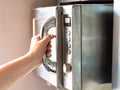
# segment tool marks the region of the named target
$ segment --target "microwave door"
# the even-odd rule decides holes
[[[44,65],[45,68],[46,66],[46,70],[56,73],[56,84],[59,89],[60,90],[68,90],[66,89],[72,90],[72,74],[71,69],[69,73],[65,72],[63,72],[63,66],[65,65],[67,69],[67,67],[71,68],[72,61],[69,62],[69,60],[68,61],[69,63],[68,64],[66,58],[72,60],[70,59],[72,58],[68,58],[73,54],[67,54],[65,53],[69,51],[68,46],[66,48],[66,42],[67,44],[66,40],[70,37],[66,36],[66,31],[68,27],[66,26],[69,26],[69,29],[68,30],[72,28],[70,23],[67,22],[66,24],[65,19],[70,19],[72,15],[72,8],[71,6],[67,6],[63,7],[59,6],[57,7],[56,8],[56,17],[50,17],[42,27],[42,34],[41,32],[42,37],[50,32],[51,32],[52,35],[54,31],[50,30],[51,27],[56,27],[56,34],[55,32],[56,36],[55,44],[53,42],[52,45],[57,45],[56,46],[56,48],[51,49],[57,53],[55,53],[56,57],[54,57],[54,53],[53,55],[53,59],[44,58],[45,63],[43,65]],[[54,58],[56,59],[56,62],[55,62],[50,61],[54,59]],[[56,69],[54,70],[52,70],[53,67]],[[45,64],[47,63],[48,61],[48,64]],[[64,74],[68,73],[67,74],[67,75]],[[70,39],[72,36],[71,34],[71,36]],[[55,65],[53,66],[51,65]],[[51,66],[52,68],[50,68]],[[50,63],[52,64],[49,64]]]
[[[56,35],[56,7],[38,7],[40,8],[36,8],[34,11],[34,17],[35,19],[33,24],[34,26],[33,31],[34,35],[39,34],[40,34],[41,39],[42,38],[46,35],[48,34],[52,34]],[[56,41],[57,41],[55,37],[52,41],[51,39],[52,48],[51,46],[51,55],[53,55],[49,58],[47,58],[44,54],[43,60],[43,64],[34,71],[38,74],[37,75],[39,76],[45,80],[50,84],[56,87],[57,87],[57,81],[56,66],[57,61],[56,58]]]
[[[62,88],[63,86],[63,64],[62,60],[63,62],[62,57],[63,53],[62,49],[63,51],[62,47],[63,43],[62,39],[63,41],[62,35],[63,37],[62,22],[63,24],[62,15],[62,7],[57,7],[56,10],[56,17],[52,16],[54,17],[47,18],[49,19],[47,20],[46,21],[43,25],[41,30],[42,30],[41,34],[42,38],[46,35],[48,34],[52,34],[56,35],[56,38],[53,42],[53,40],[51,41],[52,47],[51,52],[52,56],[49,58],[48,59],[45,55],[44,57],[43,64],[47,71],[51,72],[56,73],[57,77],[56,76],[57,80],[57,86],[58,88]],[[56,27],[56,30],[53,30],[52,27]],[[55,59],[57,60],[54,60]]]
[[[42,65],[36,70],[38,75],[44,79],[49,83],[55,86],[55,87],[62,88],[63,88],[63,56],[61,55],[63,55],[62,51],[63,39],[62,35],[63,36],[62,27],[63,23],[62,16],[63,18],[62,14],[63,10],[62,7],[40,7],[35,10],[35,19],[38,18],[37,25],[35,25],[37,28],[37,30],[33,30],[36,32],[41,34],[40,35],[43,39],[43,37],[48,34],[52,34],[56,35],[56,38],[52,39],[51,42],[52,47],[51,48],[51,55],[53,55],[49,58],[48,59],[45,55],[43,58],[44,59],[43,61],[43,65]]]

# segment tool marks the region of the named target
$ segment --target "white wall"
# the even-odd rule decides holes
[[[30,42],[30,39],[32,35],[32,8],[37,6],[54,5],[56,4],[55,0],[0,0],[0,64],[3,64],[11,60],[23,55],[28,51]],[[9,89],[12,90],[55,90],[55,88],[54,87],[50,87],[46,85],[46,82],[42,79],[38,77],[32,72],[31,74],[30,74],[26,77],[18,82]]]

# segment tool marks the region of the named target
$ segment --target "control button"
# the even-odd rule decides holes
[[[71,31],[68,31],[68,35],[70,36],[71,35]]]
[[[68,50],[68,54],[71,54],[71,50],[69,48]]]
[[[66,73],[70,73],[72,70],[72,66],[69,64],[64,64],[63,67],[63,72]]]
[[[68,48],[71,48],[71,43],[68,43]]]
[[[71,35],[71,31],[67,30],[65,31],[66,35],[66,36],[70,36]]]
[[[71,42],[71,38],[70,37],[66,37],[67,41],[67,42]]]
[[[65,26],[71,26],[71,18],[70,17],[66,17],[65,20]]]
[[[66,17],[65,19],[65,23],[70,23],[71,21],[69,17]]]
[[[71,26],[71,17],[69,17],[66,13],[64,16],[64,25],[67,26]]]

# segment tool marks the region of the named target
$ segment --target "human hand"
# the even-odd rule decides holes
[[[55,36],[56,35],[51,35],[49,34],[47,35],[42,39],[41,40],[40,35],[37,35],[32,38],[29,53],[28,51],[28,55],[30,55],[37,65],[37,66],[42,64],[43,60],[42,60],[44,55],[46,55],[46,57],[50,57],[51,55],[50,51],[51,53],[51,42],[50,44],[51,38],[52,40]]]

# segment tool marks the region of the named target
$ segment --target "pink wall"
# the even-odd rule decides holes
[[[31,20],[32,14],[32,8],[38,6],[55,5],[55,0],[0,0],[0,64],[3,64],[11,60],[23,55],[28,51],[31,37],[32,35],[32,18]],[[18,82],[9,89],[12,90],[55,90],[55,88],[54,87],[50,87],[46,85],[46,82],[42,79],[36,76],[33,72],[26,77]]]

